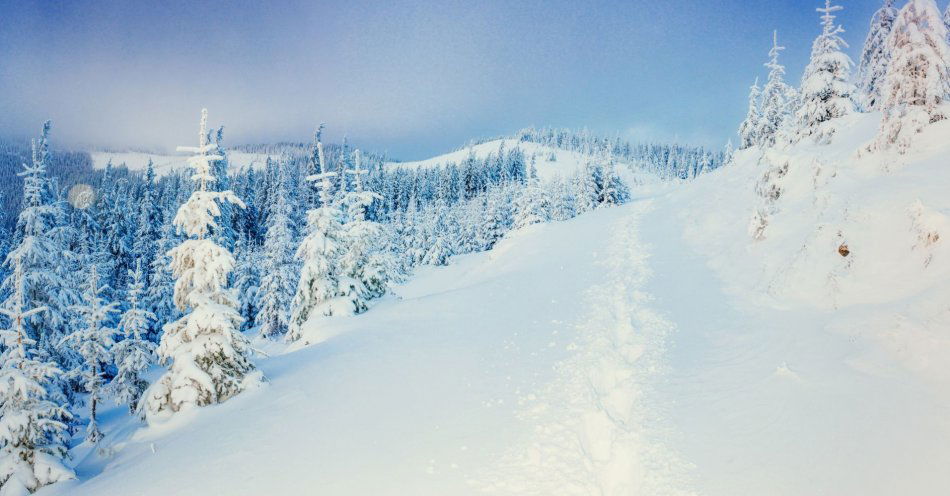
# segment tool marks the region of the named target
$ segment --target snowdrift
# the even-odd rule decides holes
[[[851,333],[874,336],[912,367],[926,370],[928,377],[950,380],[950,260],[950,196],[947,189],[950,184],[950,120],[933,124],[917,137],[909,154],[866,151],[878,131],[880,113],[851,115],[836,122],[838,129],[830,145],[816,145],[808,142],[766,150],[755,147],[736,153],[734,164],[713,173],[675,194],[686,207],[681,218],[686,227],[687,238],[704,254],[732,291],[742,293],[748,300],[778,308],[840,311],[856,320],[839,326]]]

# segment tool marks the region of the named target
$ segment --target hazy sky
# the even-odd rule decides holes
[[[817,0],[637,0],[617,1],[509,0],[261,1],[0,0],[0,134],[22,136],[36,133],[45,117],[54,120],[54,142],[167,148],[192,142],[201,106],[208,107],[212,123],[226,125],[228,143],[306,140],[320,122],[326,122],[331,140],[346,134],[354,144],[404,159],[420,158],[456,148],[470,139],[510,133],[527,126],[584,127],[633,139],[673,140],[719,146],[732,136],[745,111],[747,91],[755,75],[762,75],[773,28],[779,29],[791,81],[797,84],[818,27]],[[878,0],[841,0],[846,9],[840,18],[856,59]]]

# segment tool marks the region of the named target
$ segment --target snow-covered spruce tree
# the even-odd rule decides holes
[[[141,260],[130,275],[130,285],[127,292],[128,305],[119,322],[118,330],[123,339],[111,347],[117,371],[110,384],[110,390],[115,397],[117,404],[127,404],[132,415],[136,412],[139,400],[149,384],[142,376],[154,361],[156,345],[146,339],[149,323],[155,319],[155,315],[145,309],[141,300],[145,286]]]
[[[296,273],[292,250],[291,211],[288,195],[288,169],[290,165],[285,157],[279,164],[278,177],[271,196],[273,200],[268,218],[268,225],[263,247],[262,276],[257,294],[256,308],[257,312],[255,320],[261,336],[271,338],[286,334],[289,327],[289,312],[295,289]]]
[[[111,349],[115,332],[108,324],[112,314],[117,312],[117,302],[106,303],[101,296],[105,288],[101,285],[96,265],[91,265],[83,297],[83,303],[72,308],[82,319],[83,323],[81,327],[63,339],[83,358],[83,365],[68,373],[80,377],[84,391],[88,393],[89,411],[89,421],[86,432],[86,441],[96,444],[104,437],[98,427],[97,418],[98,405],[105,385],[105,369],[113,362]]]
[[[755,145],[758,143],[757,131],[759,126],[760,114],[760,103],[761,91],[757,77],[754,83],[750,88],[748,113],[746,117],[740,125],[738,133],[740,140],[740,149],[746,149]]]
[[[215,146],[215,155],[220,158],[211,162],[211,174],[215,180],[207,182],[208,191],[220,192],[231,191],[230,178],[228,174],[230,165],[227,152],[223,146],[224,130],[223,126],[209,133],[207,140]],[[230,252],[233,252],[237,240],[237,236],[234,227],[235,210],[233,204],[227,201],[223,201],[218,204],[219,214],[210,230],[215,242]]]
[[[423,235],[426,240],[426,249],[420,264],[442,266],[448,265],[449,258],[456,253],[455,241],[458,235],[452,228],[451,220],[454,216],[445,199],[440,196],[425,210],[424,217]]]
[[[158,352],[161,363],[172,362],[165,374],[146,391],[140,403],[141,412],[150,423],[162,420],[180,411],[222,402],[234,396],[262,379],[249,358],[251,351],[245,336],[238,331],[241,321],[234,295],[227,287],[227,279],[234,266],[234,259],[230,252],[215,242],[211,235],[220,212],[219,203],[227,202],[243,208],[243,203],[230,191],[211,191],[209,186],[215,179],[210,165],[221,156],[208,154],[217,148],[206,139],[207,110],[202,110],[198,147],[179,147],[179,151],[195,153],[188,161],[194,172],[192,179],[197,185],[190,197],[178,210],[173,222],[189,238],[169,252],[176,281],[174,297],[175,304],[185,315],[178,320],[165,325]]]
[[[0,435],[0,496],[24,496],[46,485],[75,478],[73,471],[64,466],[63,459],[67,454],[67,426],[63,421],[72,417],[64,407],[51,401],[48,394],[49,381],[62,373],[54,363],[36,359],[35,353],[36,341],[31,338],[26,329],[27,320],[42,318],[45,307],[26,309],[24,284],[25,274],[18,260],[11,275],[13,290],[12,296],[0,310],[0,314],[6,318],[8,326],[0,332]]]
[[[258,296],[261,284],[261,272],[263,263],[261,250],[246,233],[236,244],[236,263],[233,286],[234,290],[237,294],[239,313],[243,319],[241,331],[246,332],[257,328],[258,304]]]
[[[597,204],[597,186],[595,180],[595,166],[588,160],[583,168],[575,172],[573,176],[572,183],[574,205],[573,209],[576,216],[594,209]]]
[[[349,279],[344,285],[353,308],[353,312],[358,314],[368,309],[369,301],[386,295],[394,269],[394,261],[386,245],[387,235],[382,225],[367,218],[367,211],[374,203],[382,200],[381,196],[374,192],[364,190],[362,177],[369,171],[362,168],[362,154],[357,149],[354,154],[354,168],[344,171],[353,176],[354,190],[345,194],[344,201],[347,211],[347,222],[344,227],[346,243],[340,259],[342,274]]]
[[[553,220],[561,221],[573,218],[576,214],[574,210],[574,199],[570,183],[566,178],[560,176],[555,179],[551,189],[552,206],[551,215]]]
[[[825,7],[816,10],[822,14],[822,32],[814,42],[809,63],[804,72],[800,93],[800,106],[796,114],[798,136],[802,138],[810,137],[820,143],[828,143],[836,130],[827,122],[854,112],[855,108],[852,98],[855,92],[854,86],[850,81],[853,62],[843,50],[849,46],[839,35],[845,31],[842,27],[835,24],[835,13],[844,7],[831,5],[831,0],[825,0]]]
[[[894,0],[884,0],[883,6],[872,17],[869,33],[863,48],[858,70],[858,81],[857,85],[863,107],[868,110],[878,110],[881,102],[887,69],[891,59],[888,42],[897,14],[897,10],[894,6]]]
[[[515,200],[514,228],[519,229],[531,225],[551,221],[551,202],[547,192],[542,186],[537,171],[535,157],[531,157],[527,181],[523,188],[519,191]]]
[[[950,89],[950,72],[947,67],[950,54],[947,41],[948,31],[934,0],[911,0],[899,11],[889,42],[889,48],[892,58],[888,68],[882,106],[884,115],[876,144],[879,149],[895,147],[899,153],[905,153],[909,148],[913,137],[929,124],[948,118],[941,106],[945,103]]]
[[[769,52],[769,61],[766,65],[770,70],[768,79],[764,87],[761,98],[759,123],[755,133],[758,140],[757,144],[765,148],[774,146],[779,132],[783,125],[789,117],[790,102],[793,91],[784,81],[785,69],[778,61],[780,53],[786,48],[778,44],[777,31],[773,33],[773,45]]]
[[[484,205],[480,221],[478,225],[477,236],[481,250],[491,250],[497,242],[502,239],[511,228],[513,222],[512,199],[513,192],[511,186],[501,185],[490,189],[483,193]]]
[[[341,212],[338,204],[332,200],[331,193],[333,186],[331,179],[336,176],[336,172],[328,171],[322,143],[317,142],[320,173],[309,176],[308,180],[314,183],[319,190],[318,198],[320,206],[309,211],[307,233],[297,250],[296,256],[302,263],[301,272],[292,306],[290,326],[287,339],[294,342],[301,337],[303,325],[313,316],[321,315],[328,316],[339,313],[340,309],[334,307],[341,294],[341,282],[340,257],[345,247],[345,236],[341,222]]]
[[[37,342],[37,346],[44,357],[58,356],[57,347],[61,339],[67,332],[69,320],[69,308],[74,302],[68,282],[59,275],[57,254],[62,253],[62,247],[51,233],[58,219],[60,206],[53,202],[46,174],[50,159],[48,139],[51,123],[46,121],[40,139],[32,143],[32,159],[18,175],[24,179],[23,194],[23,206],[16,223],[12,248],[4,261],[8,274],[12,274],[14,265],[20,264],[23,276],[23,297],[26,304],[46,307],[42,320],[34,313],[25,323],[26,333]],[[8,275],[1,285],[6,295],[14,294],[12,277]],[[1,305],[9,308],[9,301]]]
[[[155,176],[153,163],[150,158],[147,166],[140,198],[137,209],[137,222],[132,250],[134,259],[144,267],[142,283],[146,284],[150,282],[152,278],[149,272],[156,255],[156,248],[160,234],[161,221],[155,199]]]
[[[616,168],[616,163],[613,157],[607,156],[595,169],[596,201],[598,206],[606,206],[622,204],[628,200],[630,195],[628,187],[623,183],[618,174]]]
[[[174,304],[174,275],[172,271],[171,258],[168,254],[178,240],[173,230],[173,224],[169,222],[163,226],[157,244],[155,256],[150,265],[151,280],[143,296],[143,304],[146,309],[156,316],[150,323],[146,339],[154,343],[158,343],[161,335],[161,323],[177,320],[181,316],[181,312]]]

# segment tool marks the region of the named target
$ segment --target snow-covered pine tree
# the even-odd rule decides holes
[[[551,216],[553,220],[561,221],[573,218],[576,214],[574,210],[574,197],[570,185],[571,185],[566,178],[559,176],[554,181],[552,188],[552,207]]]
[[[0,314],[6,318],[9,327],[0,331],[0,444],[0,495],[18,496],[27,495],[45,485],[75,478],[75,474],[62,463],[67,453],[67,425],[63,422],[71,417],[65,407],[50,401],[48,390],[50,380],[63,373],[54,363],[36,359],[35,341],[26,330],[26,321],[42,317],[45,307],[26,309],[24,281],[26,275],[18,259],[11,274],[12,296],[0,310]]]
[[[291,208],[288,196],[289,170],[290,164],[285,156],[278,164],[278,175],[271,198],[275,201],[271,206],[263,248],[262,276],[256,302],[257,313],[255,320],[261,336],[271,338],[286,334],[289,327],[289,309],[294,296],[295,284],[297,277],[292,253]]]
[[[394,262],[385,242],[387,237],[382,225],[367,218],[367,211],[375,202],[383,200],[379,193],[363,190],[363,177],[369,171],[362,168],[362,153],[357,149],[354,153],[354,168],[344,172],[353,176],[354,190],[346,193],[343,200],[347,210],[347,222],[344,226],[346,244],[340,258],[341,272],[349,280],[343,282],[352,306],[353,313],[357,314],[367,310],[370,301],[385,295],[394,270]]]
[[[181,312],[174,304],[174,275],[171,268],[171,258],[168,254],[178,241],[173,229],[173,224],[169,221],[162,228],[157,244],[155,256],[150,266],[151,281],[147,287],[143,299],[144,307],[156,316],[150,323],[147,339],[154,343],[158,343],[161,335],[162,322],[176,321],[181,316]]]
[[[97,420],[98,406],[105,380],[105,369],[113,363],[111,349],[115,332],[108,324],[112,314],[117,312],[117,302],[106,303],[101,296],[105,287],[100,284],[97,267],[93,263],[90,267],[82,304],[72,308],[81,317],[83,322],[81,327],[63,339],[84,359],[81,367],[68,373],[80,377],[83,388],[88,395],[90,417],[86,432],[86,440],[94,445],[102,439],[103,435],[99,429]]]
[[[511,205],[512,189],[507,185],[500,185],[483,192],[484,206],[478,228],[477,235],[481,250],[491,250],[497,242],[503,238],[510,229],[513,221]]]
[[[881,103],[887,69],[891,59],[891,55],[888,49],[888,39],[892,31],[897,14],[897,10],[894,6],[894,0],[884,0],[883,6],[872,17],[869,33],[863,48],[858,70],[858,87],[862,100],[863,107],[868,110],[878,110]]]
[[[209,191],[222,192],[231,191],[229,172],[230,165],[226,149],[222,145],[224,134],[224,128],[223,125],[209,134],[208,141],[215,145],[215,154],[218,158],[211,163],[211,175],[215,178],[206,185]],[[234,250],[237,239],[237,235],[234,229],[235,208],[231,202],[223,201],[218,204],[220,214],[215,218],[214,226],[210,228],[216,243],[223,247],[230,252]]]
[[[146,339],[149,323],[155,319],[155,315],[145,309],[141,300],[145,286],[142,262],[138,261],[134,270],[130,275],[130,285],[127,292],[128,307],[122,315],[118,325],[118,330],[123,339],[111,347],[117,371],[110,384],[110,391],[114,394],[117,404],[127,404],[132,415],[136,412],[140,398],[149,385],[143,376],[155,359],[155,344]]]
[[[156,247],[158,243],[161,223],[155,197],[155,176],[153,162],[149,158],[137,210],[137,222],[133,247],[133,257],[144,268],[142,284],[146,284],[152,281],[150,270],[156,255]]]
[[[622,204],[629,199],[629,189],[620,178],[617,172],[615,159],[610,156],[605,156],[600,166],[595,167],[596,175],[595,174],[596,196],[596,201],[599,206],[606,206]]]
[[[761,90],[759,86],[759,79],[756,78],[754,84],[750,87],[748,112],[746,117],[739,127],[740,149],[746,149],[757,144],[759,140],[757,134],[760,117],[760,106]]]
[[[26,333],[37,342],[38,350],[43,358],[59,356],[58,344],[68,331],[69,323],[69,309],[76,301],[67,281],[61,275],[62,261],[56,257],[63,252],[63,248],[52,232],[61,213],[61,205],[54,202],[46,174],[50,159],[49,138],[51,124],[48,120],[44,125],[40,139],[32,142],[31,164],[23,164],[24,170],[17,175],[24,178],[23,195],[23,206],[16,223],[12,248],[4,261],[8,275],[1,285],[4,294],[11,296],[14,292],[12,274],[14,265],[20,264],[23,276],[23,295],[26,305],[47,307],[42,318],[34,314],[25,322]],[[9,301],[2,306],[9,307]]]
[[[851,68],[853,63],[848,55],[842,50],[849,47],[840,35],[845,30],[835,23],[835,12],[841,11],[844,7],[832,5],[830,0],[825,0],[825,7],[816,10],[821,13],[822,32],[814,42],[810,61],[804,72],[800,91],[801,105],[796,113],[797,131],[800,138],[811,137],[818,143],[828,143],[836,130],[827,122],[854,112],[854,103],[852,99],[855,92],[851,79]]]
[[[239,306],[239,312],[243,320],[241,328],[242,333],[258,327],[257,319],[258,315],[258,296],[261,285],[261,272],[263,264],[260,247],[246,234],[236,244],[236,264],[234,275],[233,287],[237,295]]]
[[[907,151],[914,136],[930,124],[947,118],[941,107],[950,92],[950,72],[947,67],[950,54],[947,41],[948,31],[934,0],[910,0],[898,13],[889,42],[889,49],[892,59],[888,67],[882,106],[884,116],[876,143],[878,149],[885,149],[894,146],[900,154]]]
[[[450,229],[449,222],[451,216],[451,210],[444,198],[440,196],[425,210],[424,217],[425,221],[423,227],[426,248],[420,264],[442,266],[448,265],[449,258],[456,253],[454,243],[457,234]]]
[[[198,147],[178,147],[178,150],[195,153],[189,159],[196,188],[189,198],[178,210],[173,222],[189,238],[169,252],[176,281],[174,297],[175,304],[186,315],[166,325],[157,353],[162,363],[172,362],[165,374],[146,391],[142,400],[142,413],[150,423],[162,420],[182,410],[223,402],[263,379],[250,360],[251,350],[246,338],[239,331],[241,320],[234,295],[227,287],[228,277],[234,266],[234,259],[230,252],[215,242],[211,235],[221,211],[218,204],[227,202],[243,208],[241,200],[231,191],[211,191],[209,187],[215,180],[211,164],[222,157],[210,154],[217,148],[207,140],[207,110],[202,109]]]
[[[551,203],[548,193],[542,186],[537,173],[536,160],[532,155],[529,167],[527,181],[523,188],[521,188],[515,200],[514,228],[519,229],[531,225],[551,221]]]
[[[579,215],[594,209],[597,204],[597,186],[595,180],[595,166],[588,160],[581,170],[576,171],[573,177],[572,186],[573,186],[574,210],[575,215]]]
[[[298,248],[296,256],[302,263],[301,273],[292,305],[290,328],[287,336],[289,341],[297,341],[302,335],[302,327],[312,316],[321,315],[328,316],[336,314],[339,310],[334,305],[342,293],[341,284],[340,256],[345,248],[345,244],[340,207],[330,198],[333,186],[330,180],[336,176],[336,172],[328,171],[322,143],[317,143],[320,173],[309,176],[307,180],[313,182],[319,190],[318,198],[320,206],[308,211],[308,232]]]
[[[773,34],[773,45],[769,52],[769,62],[764,65],[770,70],[768,79],[763,89],[761,99],[759,124],[755,133],[759,145],[766,148],[774,146],[778,133],[789,116],[790,96],[793,92],[784,80],[785,72],[785,67],[779,63],[779,54],[786,48],[779,45],[777,39],[777,30]]]
[[[735,150],[733,143],[731,139],[729,139],[726,144],[723,154],[722,163],[721,161],[720,166],[731,164],[734,158]]]

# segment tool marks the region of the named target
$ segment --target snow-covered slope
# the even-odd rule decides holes
[[[149,160],[152,160],[155,173],[160,176],[176,170],[187,168],[187,155],[175,155],[153,154],[142,152],[89,152],[95,169],[104,169],[111,162],[115,167],[124,164],[131,170],[136,171],[145,170]],[[247,167],[261,168],[265,166],[268,155],[264,154],[229,151],[228,156],[230,167],[235,170]]]
[[[558,176],[568,176],[581,169],[591,158],[581,153],[559,149],[531,142],[524,142],[514,139],[496,139],[424,160],[411,162],[390,162],[389,167],[418,168],[435,167],[450,164],[462,164],[470,155],[481,161],[491,155],[497,155],[500,150],[509,151],[516,149],[520,149],[528,160],[534,155],[539,176],[543,178],[550,178]]]
[[[682,219],[691,240],[710,256],[711,264],[731,288],[760,303],[793,309],[802,308],[853,315],[864,322],[849,327],[848,332],[874,336],[913,368],[925,369],[927,374],[950,380],[950,280],[950,194],[950,168],[948,164],[950,122],[942,121],[926,128],[907,155],[865,150],[877,132],[880,114],[862,114],[845,117],[832,144],[824,146],[805,144],[782,150],[740,152],[733,167],[717,172],[681,194],[681,201],[693,214]],[[766,213],[767,221],[761,241],[749,242],[748,226],[755,208]],[[755,188],[777,192],[777,200],[765,201]],[[838,252],[846,247],[847,257]]]
[[[73,450],[80,480],[48,487],[39,494],[101,495],[126,494],[529,495],[650,494],[756,495],[849,494],[950,494],[950,373],[950,248],[946,247],[950,170],[946,167],[948,123],[930,126],[914,153],[904,156],[856,154],[876,132],[876,115],[849,117],[831,145],[739,153],[735,164],[685,184],[634,190],[635,201],[565,222],[536,226],[515,233],[490,252],[460,257],[447,268],[426,268],[389,298],[362,316],[311,321],[303,347],[259,360],[269,384],[158,430],[142,428],[116,408],[102,425],[108,436],[97,453],[84,446]],[[748,227],[755,211],[766,219],[762,240],[752,239]],[[756,190],[781,193],[767,201]]]

